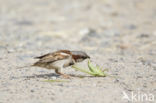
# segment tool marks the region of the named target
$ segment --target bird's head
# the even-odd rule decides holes
[[[76,62],[80,62],[86,59],[89,59],[91,57],[89,56],[84,52],[80,51],[71,51],[72,56],[73,58]]]

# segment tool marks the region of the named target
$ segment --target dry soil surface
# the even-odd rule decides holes
[[[156,0],[0,0],[0,103],[126,103],[137,102],[141,103],[156,102]],[[53,70],[50,71],[42,68],[32,67],[19,68],[18,67],[32,65],[35,61],[33,57],[58,50],[60,49],[81,50],[87,52],[91,57],[92,62],[99,65],[103,68],[107,68],[110,70],[106,73],[114,77],[106,76],[108,77],[90,77],[89,75],[76,71],[69,67],[69,68],[64,69],[64,73],[76,75],[70,79],[65,80],[69,82],[43,82],[46,80],[50,80],[55,79],[64,80],[63,78],[55,74]],[[87,60],[77,65],[84,67],[87,67]],[[145,94],[144,99],[139,99]],[[84,76],[83,78],[79,78],[79,75]],[[128,98],[123,98],[126,94]],[[133,94],[137,96],[133,98]]]

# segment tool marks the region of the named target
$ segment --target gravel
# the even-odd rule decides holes
[[[0,3],[0,103],[50,103],[48,102],[57,103],[119,103],[140,102],[145,103],[150,102],[150,94],[155,97],[151,102],[155,103],[156,96],[156,41],[155,43],[156,35],[156,4],[155,0],[111,0],[34,0],[1,0]],[[91,57],[91,61],[101,66],[104,70],[106,68],[110,69],[107,73],[113,76],[104,77],[91,77],[86,74],[76,71],[69,67],[69,68],[64,69],[64,73],[76,75],[65,82],[45,82],[45,80],[65,80],[56,74],[55,74],[53,70],[50,71],[42,68],[28,66],[32,64],[36,61],[33,58],[40,55],[55,51],[60,49],[79,50],[87,52]],[[147,99],[142,101],[138,99],[132,100],[131,95],[133,93],[140,97],[143,93],[147,95]],[[87,67],[87,60],[82,63],[77,64],[83,67]],[[123,99],[123,92],[127,94],[131,100]],[[84,76],[83,78],[79,78],[79,75]],[[19,68],[24,66],[28,67]]]

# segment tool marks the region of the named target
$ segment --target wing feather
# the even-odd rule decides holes
[[[34,57],[37,59],[39,59],[39,61],[38,61],[33,65],[37,65],[45,63],[52,63],[52,62],[64,59],[71,57],[71,55],[64,50],[62,50],[55,52],[46,54],[38,57]],[[65,52],[64,53],[64,51],[65,51]]]

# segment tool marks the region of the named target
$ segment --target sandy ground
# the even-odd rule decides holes
[[[130,102],[139,103],[156,103],[156,0],[0,0],[0,103],[132,103]],[[36,61],[33,57],[57,50],[59,49],[82,50],[87,52],[91,56],[91,60],[95,63],[98,64],[103,68],[109,68],[108,74],[115,76],[113,77],[90,77],[86,74],[75,71],[70,67],[65,69],[64,72],[68,74],[81,75],[85,78],[73,77],[67,82],[59,82],[55,83],[43,82],[44,80],[53,79],[64,79],[56,75],[51,69],[51,71],[41,68],[32,68],[28,67],[20,69],[17,68],[23,66],[32,64]],[[87,65],[85,60],[84,62],[79,64],[82,67]],[[125,94],[130,98],[128,99],[122,99]],[[146,98],[140,99],[144,93]],[[132,94],[137,96],[133,98]]]

